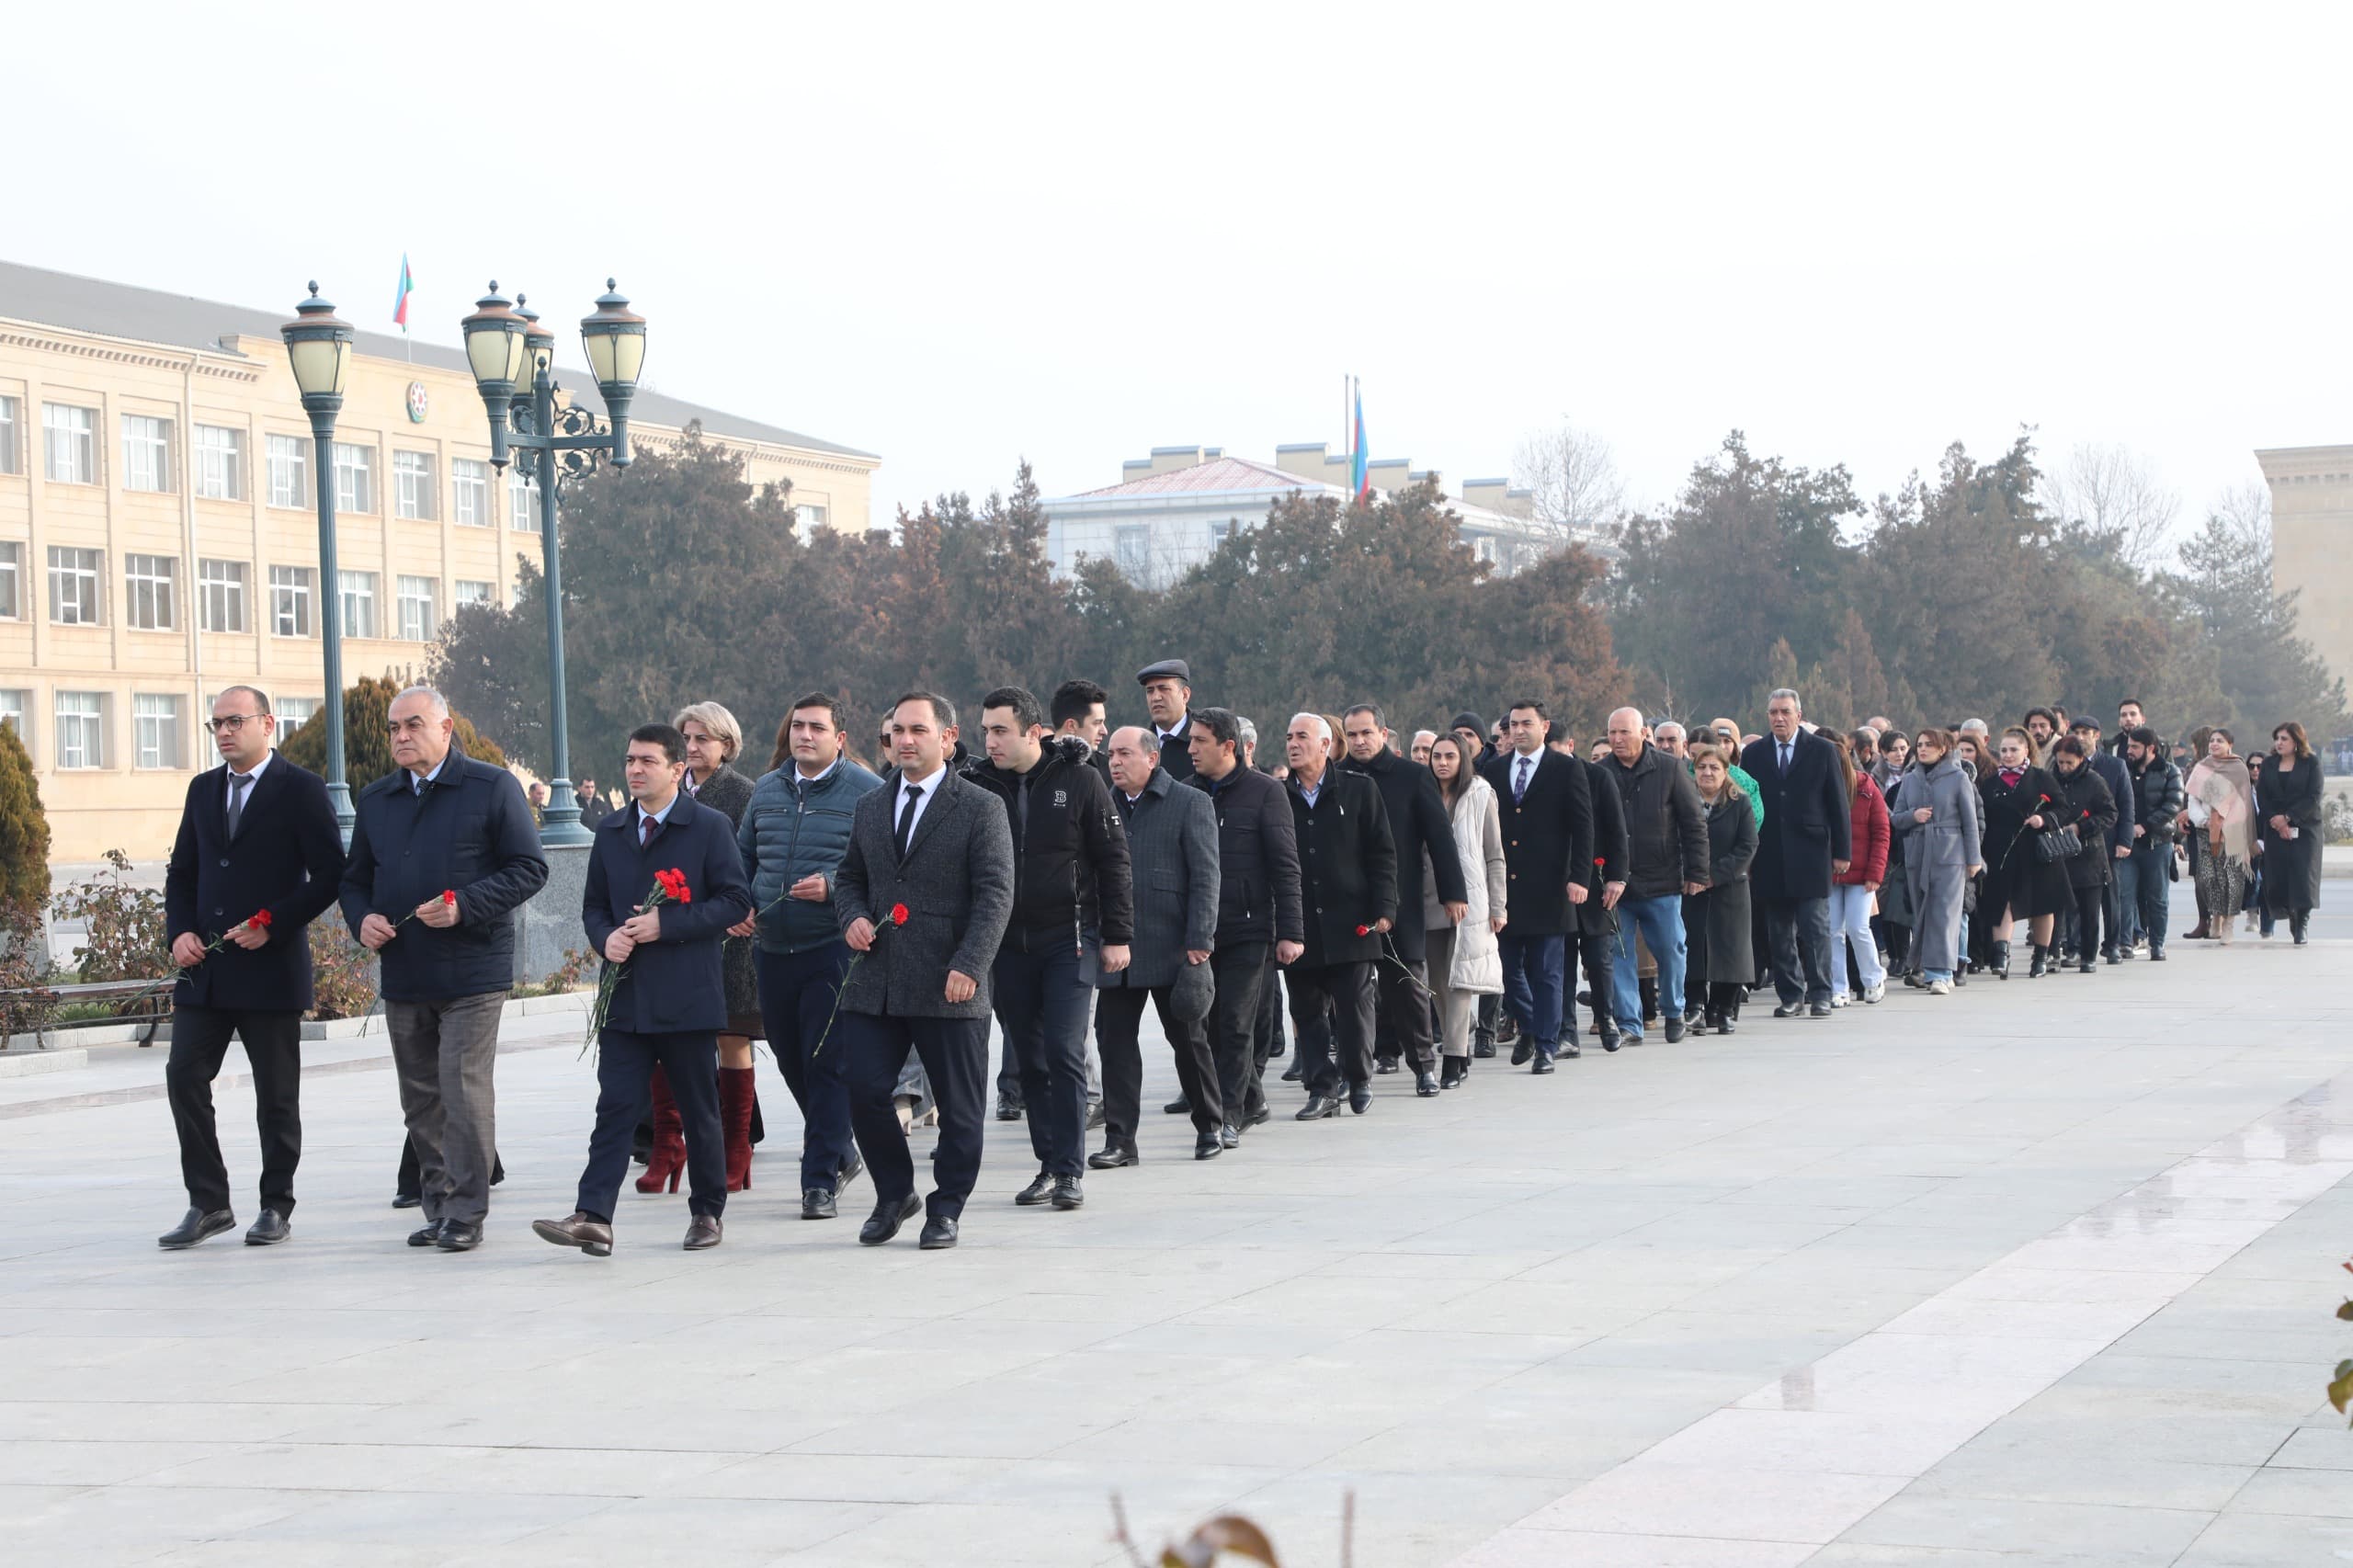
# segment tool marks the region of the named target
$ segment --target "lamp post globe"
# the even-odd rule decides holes
[[[608,278],[607,292],[598,298],[597,311],[580,323],[584,349],[609,419],[613,435],[612,460],[616,466],[625,466],[631,460],[627,438],[628,410],[640,380],[647,347],[646,319],[630,311],[628,299],[618,292],[615,279]]]
[[[333,437],[345,391],[354,338],[354,328],[335,316],[333,304],[318,297],[318,283],[309,282],[310,297],[298,304],[296,318],[281,326],[290,369],[313,433],[313,472],[319,534],[320,607],[325,710],[325,783],[343,841],[349,845],[354,819],[347,777],[341,650],[341,600],[337,552]]]
[[[460,321],[469,365],[490,415],[493,464],[503,469],[508,461],[508,426],[506,409],[519,387],[529,391],[524,369],[528,324],[501,294],[494,278],[487,294],[478,301],[476,311]]]

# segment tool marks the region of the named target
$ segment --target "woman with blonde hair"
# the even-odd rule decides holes
[[[2256,837],[2256,812],[2252,779],[2245,761],[2234,754],[2234,738],[2228,729],[2217,726],[2207,733],[2205,756],[2193,768],[2186,787],[2187,806],[2178,823],[2184,829],[2198,828],[2200,850],[2196,875],[2210,914],[2210,934],[2225,945],[2231,944],[2236,914],[2244,902],[2260,841]]]

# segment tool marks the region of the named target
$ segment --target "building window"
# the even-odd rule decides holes
[[[197,494],[200,498],[239,502],[245,498],[244,432],[231,428],[199,425],[194,427],[197,473]]]
[[[509,503],[509,527],[517,531],[534,533],[541,531],[540,506],[540,486],[536,478],[528,478],[515,469],[510,469],[508,484]]]
[[[404,641],[432,642],[438,634],[438,581],[430,577],[402,575],[396,581],[399,635]]]
[[[49,552],[51,620],[61,625],[96,625],[100,623],[102,553],[95,550],[51,546]]]
[[[488,527],[490,523],[488,498],[487,464],[480,460],[458,459],[452,461],[453,521],[460,526]]]
[[[314,590],[313,569],[303,567],[275,567],[270,568],[271,627],[274,636],[305,638],[314,635],[313,601]]]
[[[333,444],[334,479],[338,511],[363,514],[376,511],[372,472],[373,448],[338,442]]]
[[[243,562],[200,559],[198,564],[198,581],[200,629],[210,632],[244,633],[248,630],[246,619],[247,566]]]
[[[90,409],[67,404],[45,403],[43,407],[45,478],[51,483],[88,484],[97,483],[96,441],[96,414]]]
[[[434,457],[428,453],[410,451],[395,451],[392,461],[395,484],[395,516],[401,518],[417,520],[436,520],[438,516]]]
[[[23,544],[12,541],[0,542],[0,619],[22,619],[24,599],[22,582],[23,562]]]
[[[1151,562],[1151,528],[1149,525],[1120,525],[1114,529],[1114,548],[1115,564],[1130,581],[1140,585],[1147,582]]]
[[[314,717],[322,705],[322,699],[313,698],[280,698],[275,700],[275,711],[278,721],[278,733],[281,744]]]
[[[129,625],[139,630],[169,631],[176,630],[176,558],[165,556],[132,553],[124,557],[128,594]]]
[[[105,694],[97,692],[60,690],[54,697],[53,726],[58,769],[99,769],[108,766],[106,755]]]
[[[461,608],[471,606],[494,607],[494,585],[487,581],[458,580],[454,585],[453,602],[456,608]]]
[[[176,696],[140,694],[133,697],[134,743],[134,767],[141,768],[177,768],[182,767],[181,736],[181,699]]]
[[[19,688],[0,688],[0,723],[12,725],[29,756],[32,750],[32,738],[27,716],[30,697],[29,691]]]
[[[376,599],[377,596],[377,577],[374,573],[339,572],[337,575],[341,633],[344,638],[374,638],[377,634]]]
[[[18,401],[12,397],[0,397],[0,473],[18,473],[22,472],[19,429]]]
[[[274,434],[267,437],[270,506],[309,509],[316,505],[310,481],[309,449],[302,438]]]
[[[1209,526],[1209,537],[1212,552],[1220,548],[1236,533],[1238,526],[1236,519],[1212,520]]]
[[[1493,563],[1498,560],[1496,540],[1491,536],[1477,536],[1472,540],[1474,558],[1479,561]]]
[[[823,505],[810,504],[799,506],[795,508],[799,524],[805,532],[827,527],[828,507]]]
[[[157,493],[173,489],[170,459],[170,426],[165,419],[150,416],[124,415],[121,421],[122,482],[126,490]]]

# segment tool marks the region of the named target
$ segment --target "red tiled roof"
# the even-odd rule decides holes
[[[1086,492],[1065,499],[1117,497],[1191,493],[1276,492],[1287,490],[1324,488],[1323,482],[1245,459],[1223,457],[1182,468],[1145,475],[1111,486]]]

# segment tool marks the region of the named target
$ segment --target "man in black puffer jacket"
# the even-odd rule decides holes
[[[1399,917],[1376,968],[1379,1071],[1393,1071],[1401,1055],[1411,1060],[1419,1096],[1434,1098],[1439,1092],[1427,971],[1423,874],[1426,854],[1435,880],[1438,900],[1454,919],[1461,920],[1468,907],[1464,876],[1448,811],[1428,767],[1408,761],[1389,749],[1391,733],[1378,706],[1359,703],[1342,715],[1347,759],[1344,769],[1370,778],[1381,793],[1396,856]]]
[[[1045,710],[1035,696],[1023,688],[1006,686],[983,699],[983,733],[989,761],[970,767],[965,777],[1001,798],[1011,820],[1017,882],[1012,917],[994,966],[994,1002],[1008,1057],[1017,1061],[1033,1150],[1040,1162],[1040,1175],[1015,1199],[1023,1206],[1080,1207],[1087,1114],[1086,1033],[1092,988],[1099,972],[1117,972],[1127,965],[1132,932],[1131,865],[1126,842],[1108,790],[1084,742],[1073,736],[1045,739]]]

